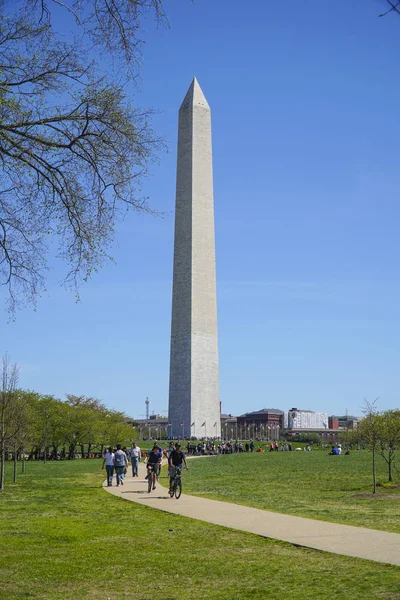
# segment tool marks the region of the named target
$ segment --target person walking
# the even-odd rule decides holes
[[[105,465],[106,468],[107,478],[107,486],[112,486],[113,475],[114,469],[114,455],[112,447],[110,446],[105,453],[102,468],[103,470]]]
[[[117,449],[114,455],[114,465],[116,474],[117,482],[117,488],[125,482],[123,480],[124,476],[124,472],[128,465],[127,457],[125,452],[121,449],[121,445],[117,443]]]
[[[173,441],[172,440],[169,444],[169,445],[164,452],[164,453],[166,456],[168,460],[170,455],[175,449],[175,445]],[[187,446],[190,450],[190,446],[188,443]],[[189,450],[188,451],[189,453]]]
[[[140,461],[141,457],[141,450],[134,441],[130,450],[130,454],[132,469],[132,476],[134,477],[138,477],[138,465]]]

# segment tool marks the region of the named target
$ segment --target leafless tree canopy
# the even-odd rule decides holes
[[[380,17],[385,16],[388,14],[392,12],[397,12],[395,13],[400,14],[400,0],[385,0],[385,1],[388,6],[388,7],[384,12],[379,15]]]
[[[160,22],[164,17],[160,0],[11,0],[0,5],[0,157],[1,161],[0,188],[0,283],[8,287],[9,309],[14,312],[19,303],[34,300],[45,285],[46,258],[50,244],[58,243],[58,253],[68,264],[65,281],[75,287],[103,262],[113,237],[115,220],[120,209],[132,207],[139,210],[147,210],[146,203],[138,196],[138,188],[159,143],[148,123],[150,112],[131,105],[125,97],[124,86],[137,75],[141,43],[141,22],[146,13],[152,13]],[[69,42],[59,36],[54,26],[54,11],[64,14],[75,34]],[[105,74],[95,59],[100,56],[103,63],[107,56],[113,66],[107,71],[119,76]]]

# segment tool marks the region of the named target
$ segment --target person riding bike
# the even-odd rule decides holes
[[[153,449],[148,453],[147,462],[147,477],[152,479],[153,486],[152,487],[153,490],[156,489],[156,479],[157,469],[161,466],[162,458],[162,449],[158,446],[154,445]]]
[[[168,460],[169,467],[170,487],[170,493],[173,488],[173,484],[176,470],[177,467],[181,469],[184,462],[186,470],[188,470],[188,468],[185,453],[181,451],[181,447],[179,443],[177,443],[174,450],[170,454]]]

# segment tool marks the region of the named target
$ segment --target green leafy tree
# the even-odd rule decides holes
[[[347,425],[345,429],[340,432],[340,441],[344,449],[349,450],[354,446],[358,445],[360,441],[360,434],[357,428],[353,429]]]
[[[10,0],[0,4],[0,149],[1,163],[0,186],[0,283],[8,287],[8,308],[13,313],[21,302],[34,301],[45,284],[46,263],[49,247],[58,242],[59,256],[69,264],[64,281],[78,292],[78,284],[103,264],[113,239],[116,218],[130,208],[140,211],[150,210],[139,193],[141,181],[160,144],[149,124],[150,111],[139,108],[126,98],[126,88],[138,74],[142,43],[142,19],[151,12],[159,22],[164,18],[161,0],[74,0],[66,4],[57,0]],[[71,30],[71,35],[60,35],[53,17],[56,7],[59,16]]]
[[[378,442],[378,452],[383,457],[387,464],[388,468],[388,478],[389,482],[393,482],[393,467],[395,460],[396,452],[400,447],[400,410],[389,410],[384,412],[379,415],[378,424],[379,437]]]
[[[55,457],[59,450],[60,445],[64,443],[66,435],[67,411],[66,404],[52,396],[48,395],[41,395],[36,403],[36,437],[35,441],[39,456],[43,448],[43,456],[45,462],[48,453],[52,448],[52,453]]]
[[[67,411],[66,434],[65,438],[69,448],[68,459],[74,459],[77,446],[80,446],[82,457],[84,456],[84,446],[90,438],[92,443],[94,437],[93,416],[93,409],[88,405],[84,396],[67,395]]]

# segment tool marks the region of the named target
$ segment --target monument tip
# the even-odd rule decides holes
[[[194,105],[200,105],[209,108],[209,106],[204,94],[196,77],[193,77],[193,79],[186,94],[184,99],[180,108],[187,107],[188,104],[193,106]]]

